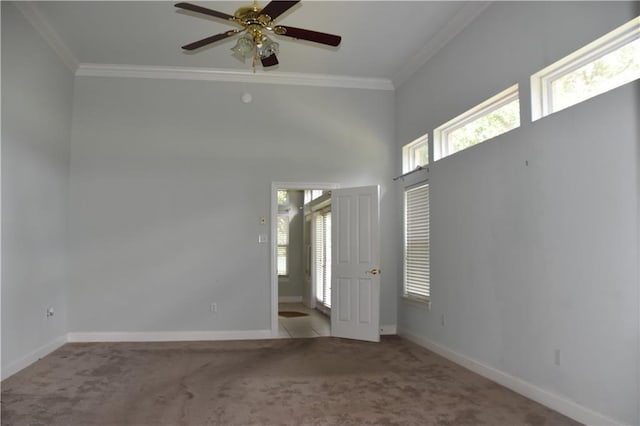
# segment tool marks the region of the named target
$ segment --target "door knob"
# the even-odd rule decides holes
[[[372,275],[377,275],[381,273],[380,269],[374,268],[365,272]]]

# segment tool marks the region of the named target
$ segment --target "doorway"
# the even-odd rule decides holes
[[[330,190],[337,188],[337,183],[313,183],[273,182],[271,190],[271,288],[272,336],[281,338],[326,336],[330,335],[330,290],[331,241],[330,218]],[[317,202],[309,203],[312,194],[317,199],[324,191],[323,204]]]

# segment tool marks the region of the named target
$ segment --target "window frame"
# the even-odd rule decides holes
[[[331,263],[331,237],[332,215],[331,206],[327,206],[314,211],[312,218],[313,237],[312,238],[314,267],[313,267],[315,287],[314,292],[314,297],[316,304],[316,308],[325,313],[329,314],[331,311],[331,276],[332,272]]]
[[[276,272],[278,277],[285,278],[289,276],[289,245],[290,223],[289,211],[280,211],[277,216],[279,221],[280,217],[286,218],[287,224],[286,244],[281,244],[277,237],[278,241],[276,241]],[[278,264],[281,257],[279,251],[282,247],[285,252],[284,257],[285,261],[285,270],[282,275],[278,269]],[[277,231],[276,236],[278,237],[279,233]]]
[[[280,207],[285,207],[289,205],[290,204],[289,195],[289,191],[280,189],[278,190],[277,191],[277,205]],[[280,194],[284,194],[284,199],[281,203],[279,199],[280,195]]]
[[[511,102],[520,100],[518,84],[514,84],[508,88],[443,124],[434,130],[434,159],[438,160],[463,150],[453,151],[449,145],[448,136],[453,132],[465,126],[470,123],[490,114]],[[522,121],[520,116],[517,126],[500,134],[502,134],[520,127]],[[474,146],[493,138],[493,137],[479,141]]]
[[[326,190],[318,189],[320,190],[314,189],[306,189],[308,190],[304,190],[304,205],[305,205],[319,198],[323,195]]]
[[[403,173],[408,173],[419,168],[429,165],[430,160],[429,137],[428,133],[401,147],[402,149],[402,167]],[[414,164],[414,155],[415,151],[425,146],[427,150],[427,160],[425,164]]]
[[[532,108],[532,122],[582,102],[606,92],[598,93],[556,110],[553,105],[553,82],[590,63],[594,62],[608,54],[613,52],[640,38],[640,16],[639,16],[557,61],[534,74],[530,77]]]
[[[289,190],[283,189],[278,189],[276,193],[277,204],[278,210],[276,222],[276,273],[279,278],[288,278],[289,274],[289,243],[290,225],[291,217],[289,216],[290,208],[290,195]],[[286,218],[286,225],[287,229],[286,234],[286,244],[281,244],[279,240],[280,234],[278,231],[278,222],[281,217]],[[281,274],[279,270],[279,262],[282,257],[284,257],[285,271]],[[284,249],[284,256],[279,255],[280,249]]]
[[[404,213],[403,228],[403,273],[402,296],[403,300],[421,304],[430,305],[431,295],[431,275],[430,271],[431,261],[431,256],[430,215],[430,198],[431,188],[428,180],[424,180],[414,185],[406,186],[403,191],[403,209]],[[407,194],[411,191],[419,190],[426,187],[427,191],[427,210],[426,214],[427,218],[426,222],[427,226],[426,235],[427,233],[427,245],[428,249],[426,257],[427,257],[428,270],[426,278],[426,295],[415,293],[408,291],[407,281],[408,261],[408,234],[407,229],[408,221]]]

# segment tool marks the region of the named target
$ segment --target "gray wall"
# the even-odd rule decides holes
[[[142,331],[218,331],[269,330],[270,318],[269,244],[257,244],[258,233],[268,233],[268,227],[259,224],[260,216],[269,216],[271,182],[336,182],[344,186],[382,184],[382,241],[392,239],[397,208],[388,194],[397,154],[394,145],[394,92],[382,91],[195,81],[78,77],[75,82],[71,158],[70,232],[72,264],[70,330],[75,332]],[[396,256],[383,247],[383,270],[381,320],[381,324],[396,324]],[[239,97],[247,90],[253,95],[253,103],[243,104]],[[218,303],[218,313],[209,313],[210,302]]]
[[[83,77],[75,79],[43,41],[9,2],[2,6],[2,371],[70,331],[138,331],[265,330],[270,328],[269,244],[257,245],[257,234],[268,232],[258,219],[269,214],[270,181],[335,182],[345,186],[382,184],[382,241],[397,241],[382,248],[381,324],[395,324],[401,241],[400,186],[391,187],[391,177],[400,170],[399,147],[512,84],[520,83],[523,114],[522,128],[432,164],[429,177],[432,185],[432,311],[399,302],[398,320],[403,328],[511,375],[627,423],[638,423],[639,260],[638,81],[539,121],[529,123],[528,76],[638,14],[637,3],[495,3],[395,93],[395,138],[393,92],[229,83]],[[67,289],[67,217],[71,252],[70,284]],[[254,103],[245,106],[239,99],[244,90],[253,93]],[[54,305],[57,316],[45,321],[45,307]],[[561,366],[553,365],[553,350],[561,349]],[[69,147],[72,92],[74,123]],[[218,314],[209,313],[209,303],[218,302]]]
[[[397,91],[397,148],[515,83],[519,83],[523,111],[521,128],[431,164],[428,176],[431,185],[432,273],[432,304],[431,311],[400,301],[398,322],[402,329],[624,423],[639,424],[638,402],[640,325],[638,255],[638,152],[639,82],[632,83],[531,124],[530,115],[529,75],[638,15],[638,3],[495,3]],[[554,350],[561,350],[561,365],[554,365]],[[443,314],[447,325],[440,325]]]
[[[67,328],[67,240],[66,236],[70,130],[73,75],[62,63],[57,56],[11,3],[2,2],[2,288],[2,366],[3,376],[37,355],[40,350],[65,335]],[[56,309],[55,317],[46,320],[45,311],[50,305]]]
[[[296,190],[288,190],[289,198],[289,213],[290,221],[289,234],[288,277],[279,277],[279,297],[302,297],[304,293],[304,286],[305,282],[303,261],[304,257],[303,233],[304,213],[302,208],[304,201],[304,191]]]

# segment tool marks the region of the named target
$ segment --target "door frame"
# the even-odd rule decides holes
[[[277,195],[277,190],[311,190],[315,189],[330,190],[340,188],[340,184],[328,182],[318,182],[314,183],[304,182],[272,182],[271,185],[270,205],[270,267],[269,269],[271,286],[271,333],[273,338],[277,338],[279,334],[278,319],[278,298],[279,294],[277,268],[277,216],[278,212]]]

